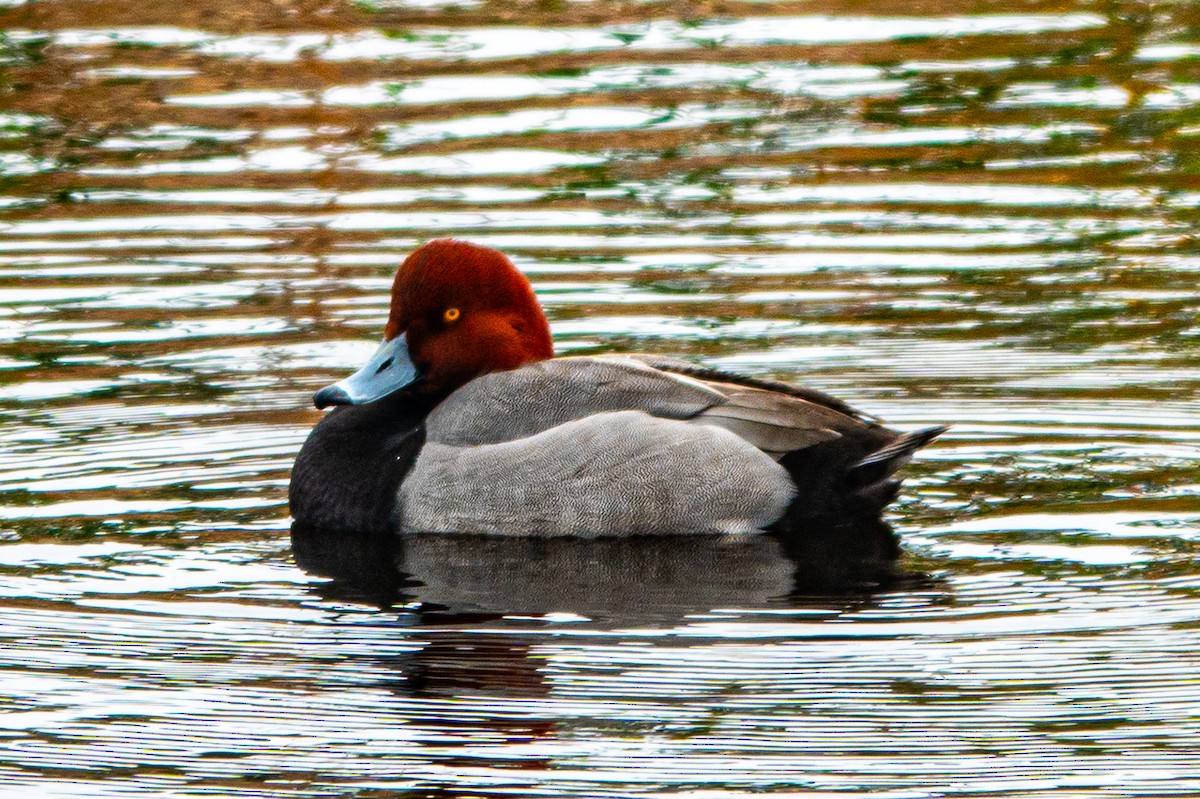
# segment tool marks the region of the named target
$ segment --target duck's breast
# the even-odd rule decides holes
[[[297,456],[289,485],[289,507],[294,520],[300,525],[331,530],[384,532],[393,528],[394,496],[405,475],[415,461],[423,442],[422,420],[426,410],[413,404],[406,395],[398,394],[364,405],[341,406],[326,414],[311,432]]]

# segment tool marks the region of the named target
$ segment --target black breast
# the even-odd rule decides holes
[[[398,488],[424,442],[423,421],[429,409],[403,392],[365,405],[341,406],[328,413],[315,427],[301,449],[293,468],[289,489],[290,513],[297,524],[320,529],[365,532],[385,532],[391,529]]]

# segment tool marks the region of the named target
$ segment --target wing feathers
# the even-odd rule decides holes
[[[579,357],[551,359],[508,371],[486,374],[466,384],[441,402],[426,418],[427,440],[457,446],[483,445],[517,440],[549,430],[567,422],[606,412],[636,410],[664,419],[687,419],[726,399],[722,393],[698,380],[667,373],[628,358]]]
[[[528,438],[566,423],[602,413],[634,409],[658,418],[679,420],[726,429],[777,460],[786,453],[849,436],[860,438],[865,432],[876,448],[890,445],[893,435],[849,408],[818,393],[790,387],[784,392],[769,384],[747,380],[670,359],[618,355],[612,356],[559,358],[532,364],[515,370],[485,375],[468,383],[438,405],[426,419],[427,441],[455,446],[478,446]],[[862,467],[890,458],[890,454],[871,453],[870,445],[862,451]]]
[[[792,396],[759,389],[727,384],[711,384],[726,395],[725,403],[707,408],[695,417],[694,421],[721,427],[730,430],[776,459],[789,452],[841,437],[844,430],[860,428],[862,423],[833,409]]]
[[[826,407],[868,424],[882,422],[879,418],[861,411],[839,399],[818,390],[779,381],[742,375],[699,365],[680,359],[648,354],[630,354],[622,356],[604,356],[609,357],[619,357],[639,362],[656,369],[675,374],[688,376],[712,384],[730,384],[734,386],[761,389],[771,394],[782,394]]]

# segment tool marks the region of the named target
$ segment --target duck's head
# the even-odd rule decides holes
[[[529,282],[500,251],[449,238],[428,242],[409,255],[396,272],[391,292],[390,309],[383,342],[364,367],[349,377],[318,391],[313,397],[316,407],[368,403],[404,388],[436,400],[483,373],[510,369],[553,356],[549,327]]]

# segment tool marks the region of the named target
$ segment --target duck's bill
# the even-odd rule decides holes
[[[384,341],[363,367],[350,376],[318,391],[312,399],[318,409],[334,405],[363,404],[385,397],[417,381],[421,375],[411,359],[404,334],[389,341]]]

